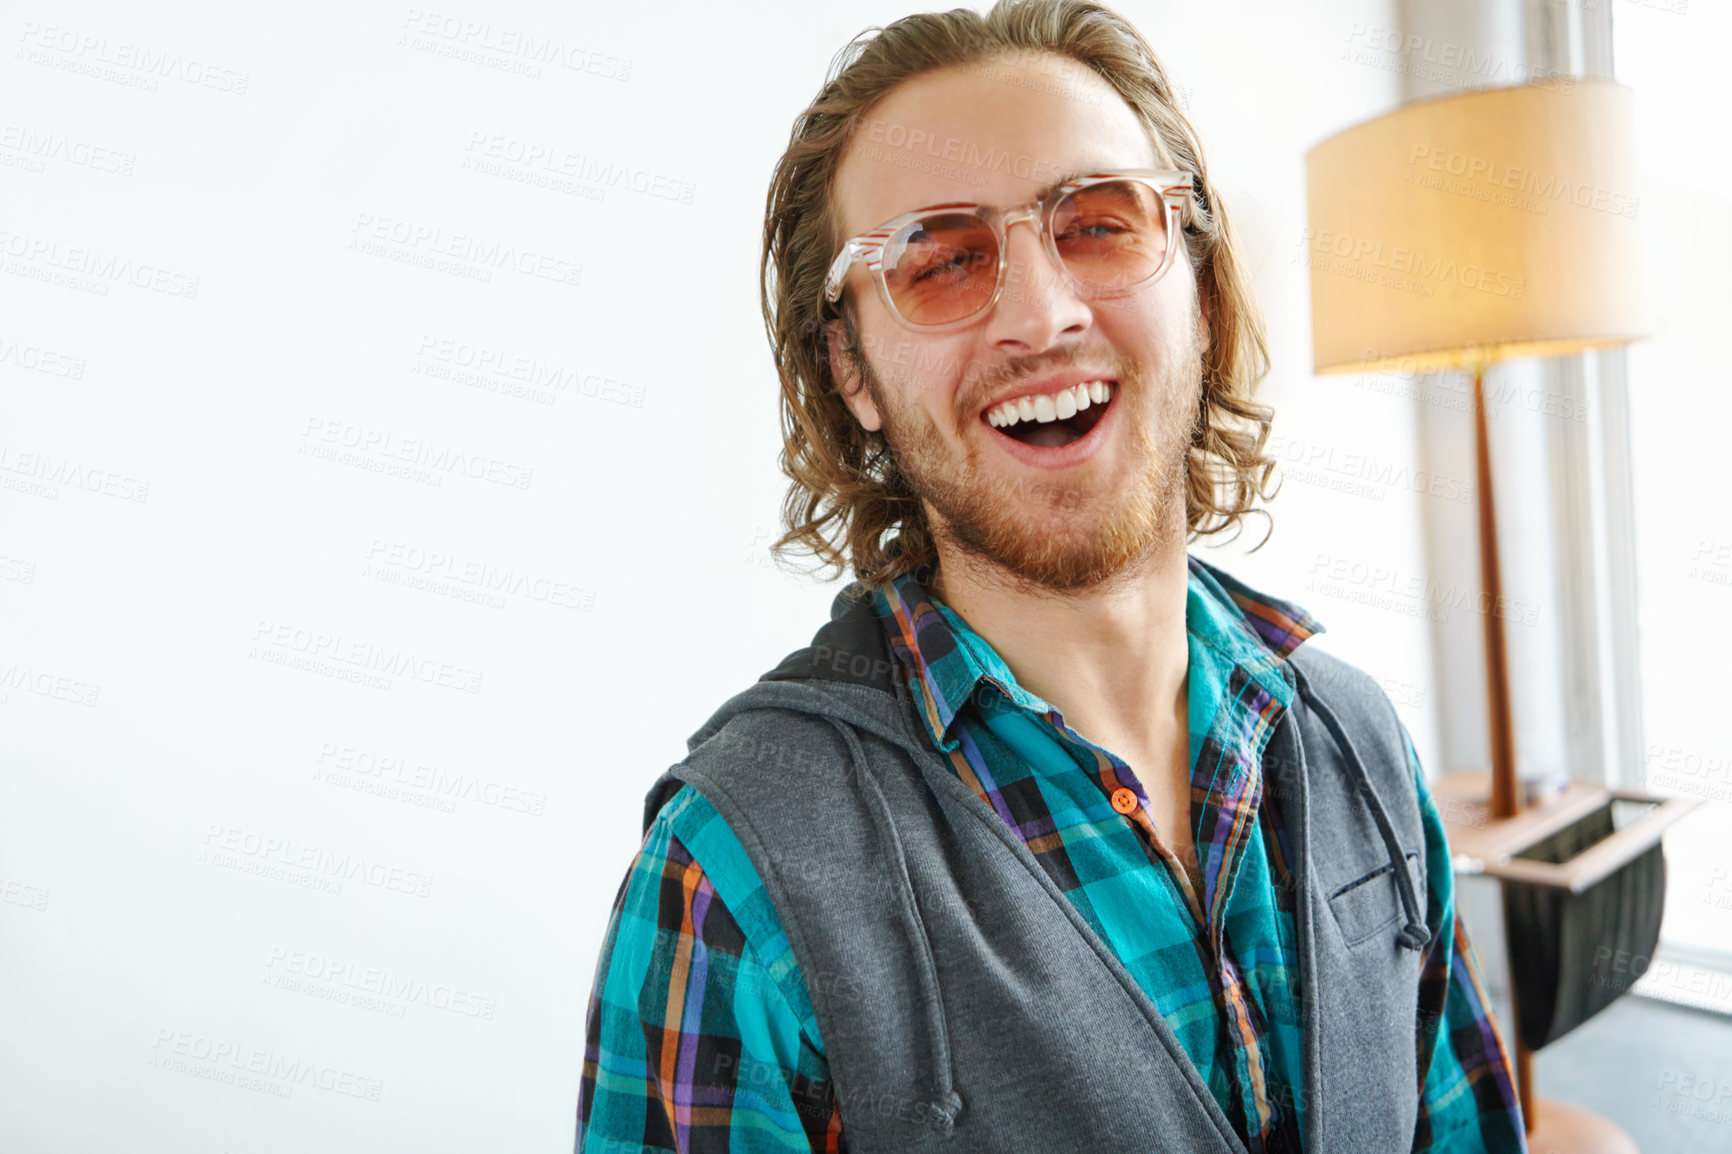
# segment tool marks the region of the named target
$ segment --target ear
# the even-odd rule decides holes
[[[845,403],[864,429],[869,432],[878,431],[882,425],[881,417],[869,391],[865,388],[852,358],[847,351],[848,334],[843,322],[837,318],[826,322],[826,333],[830,366],[833,378],[837,383]]]

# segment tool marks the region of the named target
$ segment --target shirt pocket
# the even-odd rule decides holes
[[[1346,945],[1351,947],[1366,941],[1406,915],[1392,865],[1388,861],[1368,874],[1337,889],[1328,900]],[[1418,871],[1418,853],[1406,853],[1405,862],[1421,903],[1421,916],[1424,912],[1423,883]]]

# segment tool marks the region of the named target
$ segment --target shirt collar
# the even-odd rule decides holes
[[[892,652],[902,664],[934,743],[944,752],[955,747],[951,726],[982,682],[995,685],[1015,703],[1044,714],[1053,707],[1021,686],[993,649],[951,609],[933,597],[910,573],[873,592],[873,604],[883,623]],[[1297,604],[1259,592],[1220,569],[1188,554],[1186,629],[1194,642],[1209,646],[1243,669],[1285,708],[1291,703],[1294,681],[1285,658],[1310,636],[1327,631],[1317,619]]]

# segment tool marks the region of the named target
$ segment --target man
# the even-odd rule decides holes
[[[1375,681],[1303,642],[1323,627],[1297,606],[1261,594],[1185,552],[1187,538],[1238,524],[1267,482],[1270,411],[1250,399],[1267,361],[1246,278],[1197,144],[1148,45],[1118,16],[1081,0],[1037,0],[906,18],[856,46],[798,122],[772,184],[765,256],[765,312],[783,383],[788,532],[778,546],[801,546],[858,575],[815,638],[714,715],[646,799],[644,845],[619,891],[591,996],[579,1113],[580,1150],[1065,1151],[1523,1151],[1525,1144],[1507,1059],[1453,906],[1448,849],[1409,738]]]

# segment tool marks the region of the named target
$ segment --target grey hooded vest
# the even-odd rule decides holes
[[[812,642],[720,708],[689,742],[689,755],[661,776],[646,798],[644,828],[684,781],[699,790],[725,818],[753,862],[784,925],[811,999],[851,1153],[1084,1151],[1243,1154],[1244,1147],[1172,1031],[1111,950],[1074,909],[1015,833],[935,754],[869,602],[851,585]],[[1423,826],[1396,716],[1384,692],[1363,671],[1303,645],[1289,656],[1300,690],[1268,742],[1263,763],[1266,804],[1279,804],[1292,844],[1304,1067],[1304,1145],[1311,1154],[1390,1154],[1411,1149],[1418,1102],[1415,1033],[1426,885]]]

